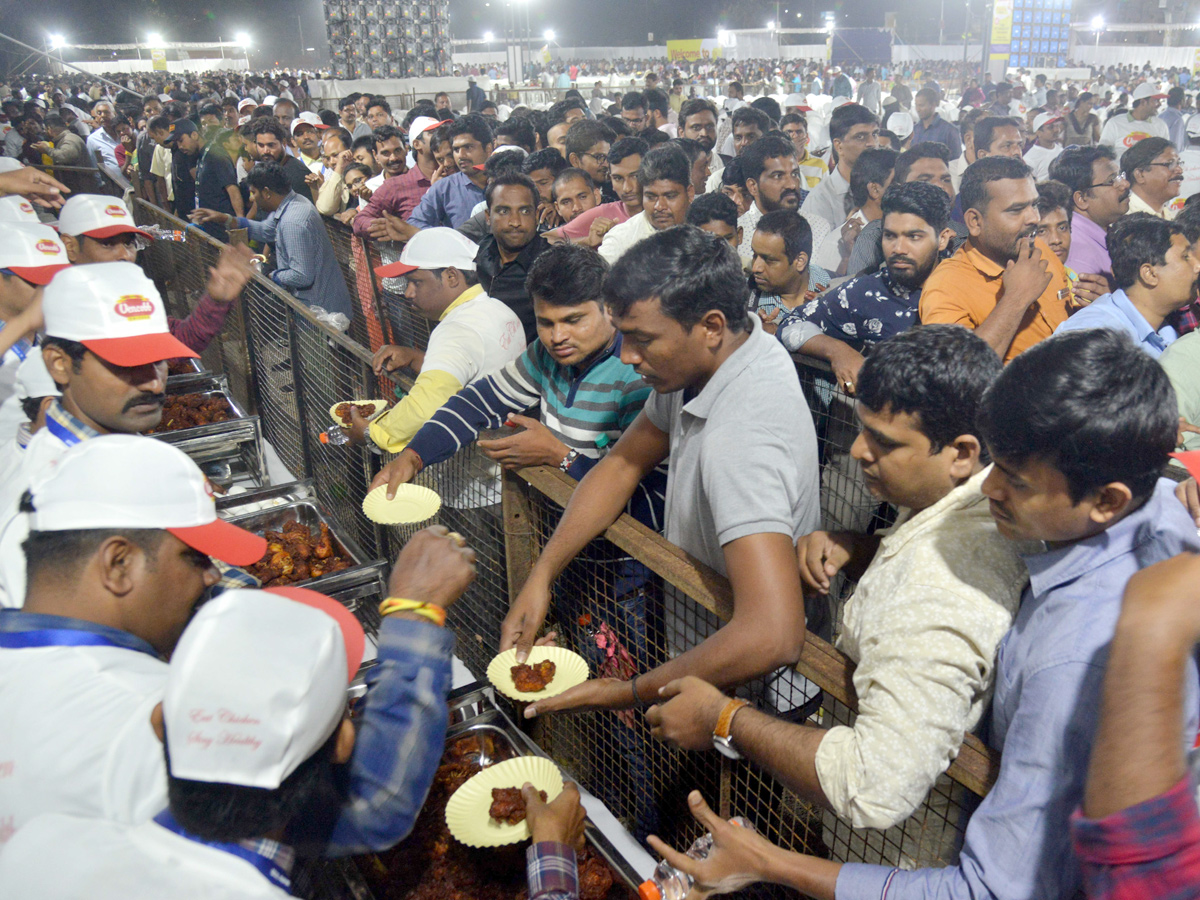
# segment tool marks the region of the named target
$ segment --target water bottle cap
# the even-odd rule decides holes
[[[651,880],[647,880],[638,886],[638,893],[640,900],[662,900],[662,895],[657,885]]]
[[[321,432],[318,437],[319,442],[322,444],[329,444],[329,439],[327,432]]]

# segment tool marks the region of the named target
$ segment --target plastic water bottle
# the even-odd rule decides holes
[[[691,876],[677,869],[664,859],[656,867],[650,879],[642,883],[638,889],[640,900],[683,900],[693,884]],[[695,841],[685,854],[690,858],[698,861],[705,859],[711,851],[713,844],[712,833],[706,833]],[[753,830],[753,825],[741,816],[729,819],[730,824]]]
[[[319,433],[318,439],[321,444],[332,446],[342,446],[350,443],[350,439],[342,429],[338,428],[333,428]]]

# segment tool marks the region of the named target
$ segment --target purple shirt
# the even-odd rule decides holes
[[[1111,275],[1112,271],[1111,259],[1106,246],[1106,230],[1077,211],[1072,218],[1072,242],[1066,265],[1076,272],[1083,274],[1100,274]]]

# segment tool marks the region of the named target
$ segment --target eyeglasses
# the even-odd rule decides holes
[[[1090,189],[1101,187],[1114,187],[1122,182],[1127,183],[1128,181],[1127,177],[1122,173],[1118,173],[1104,182],[1091,184],[1087,187]]]
[[[585,152],[581,155],[589,157],[596,161],[599,164],[605,164],[608,160],[608,155],[604,153],[599,153]]]
[[[1178,170],[1182,171],[1183,167],[1181,159],[1177,159],[1166,162],[1152,162],[1146,165],[1149,167],[1159,166],[1164,167],[1170,170]]]

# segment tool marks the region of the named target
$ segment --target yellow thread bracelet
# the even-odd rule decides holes
[[[446,615],[446,609],[432,604],[401,598],[386,598],[379,607],[381,617],[396,612],[412,612],[439,626],[444,626]]]

